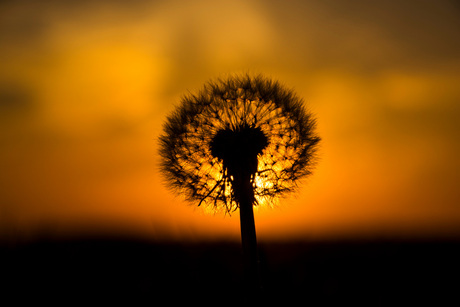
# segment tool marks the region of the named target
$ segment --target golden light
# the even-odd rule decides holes
[[[46,1],[7,1],[1,4],[0,77],[0,152],[1,180],[0,235],[12,236],[39,233],[41,228],[56,229],[55,233],[73,228],[84,230],[89,220],[115,230],[123,224],[144,234],[161,237],[234,237],[238,227],[234,217],[216,217],[199,214],[203,211],[215,212],[212,206],[204,210],[190,206],[166,189],[160,177],[157,142],[164,120],[177,105],[183,93],[193,92],[209,79],[233,73],[260,72],[292,86],[318,119],[318,132],[323,139],[316,169],[294,197],[283,198],[281,207],[262,191],[274,189],[272,173],[259,173],[254,177],[255,195],[262,209],[277,204],[276,210],[259,210],[256,219],[261,237],[317,236],[377,233],[459,233],[460,218],[458,185],[460,173],[458,131],[460,80],[458,13],[447,0],[438,1],[413,9],[411,5],[397,2],[366,3],[359,1],[342,5],[340,1],[285,1],[281,3],[237,0],[180,2],[161,1],[84,1],[51,5]],[[290,149],[277,151],[270,145],[259,157],[257,168],[262,172],[272,151],[276,159],[292,155]],[[206,183],[210,188],[221,180],[220,167],[203,167],[201,175],[210,175]],[[280,161],[272,166],[275,173],[291,166],[289,161]],[[228,199],[231,195],[228,182],[222,195]],[[272,135],[273,143],[287,140]]]

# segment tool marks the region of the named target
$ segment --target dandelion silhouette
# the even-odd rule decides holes
[[[302,100],[295,95],[293,91],[286,89],[277,82],[260,75],[256,76],[244,75],[208,82],[198,94],[190,94],[182,98],[181,104],[167,120],[160,141],[161,168],[169,185],[185,196],[190,201],[214,210],[230,213],[239,209],[245,267],[248,283],[257,284],[257,253],[253,206],[272,203],[275,199],[296,189],[298,181],[311,173],[317,146],[320,139],[315,133],[315,120],[304,108]]]

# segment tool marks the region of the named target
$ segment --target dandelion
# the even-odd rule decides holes
[[[239,209],[243,247],[248,269],[255,276],[257,258],[253,206],[268,204],[296,189],[300,180],[311,173],[319,138],[315,132],[315,121],[312,115],[305,110],[302,100],[291,90],[287,89],[277,82],[259,75],[255,76],[245,75],[209,82],[196,94],[189,94],[182,98],[181,104],[167,120],[160,141],[161,168],[168,184],[193,203],[214,210],[230,213]]]

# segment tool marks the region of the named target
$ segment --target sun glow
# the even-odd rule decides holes
[[[254,177],[253,185],[254,185],[255,196],[257,203],[257,207],[261,206],[264,207],[272,207],[276,201],[276,197],[275,199],[263,194],[263,191],[273,189],[274,183],[268,178],[268,174],[263,174],[257,173]],[[259,167],[268,163],[261,158],[258,160]]]

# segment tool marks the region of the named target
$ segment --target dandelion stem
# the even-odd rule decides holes
[[[245,279],[245,288],[249,291],[257,291],[260,287],[257,247],[257,243],[255,226],[253,209],[254,201],[254,193],[252,184],[250,174],[245,174],[241,176],[235,176],[233,183],[233,187],[239,204],[241,236],[243,252],[243,260]]]

